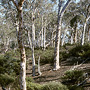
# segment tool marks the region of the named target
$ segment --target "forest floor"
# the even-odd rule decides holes
[[[51,81],[56,81],[60,82],[61,81],[60,77],[61,78],[67,70],[69,70],[74,67],[74,63],[71,62],[70,59],[69,60],[63,61],[62,60],[60,69],[56,70],[58,71],[53,71],[53,66],[49,64],[41,65],[40,69],[41,67],[41,71],[42,75],[40,77],[38,74],[36,69],[36,76],[34,77],[33,78],[34,79],[36,83],[43,84],[44,84]],[[85,86],[86,89],[84,90],[90,90],[90,62],[87,62],[78,67],[78,69],[83,70],[83,71],[88,73],[88,75],[89,79],[87,84]],[[27,76],[31,76],[32,77],[32,67],[31,65],[27,71]],[[90,61],[89,59],[88,61]]]

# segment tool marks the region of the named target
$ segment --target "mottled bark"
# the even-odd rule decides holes
[[[20,57],[21,56],[20,71],[20,90],[26,90],[26,57],[25,50],[22,37],[23,27],[23,20],[22,9],[20,8],[22,8],[21,6],[18,10],[18,14],[19,18],[18,17],[19,21],[19,25],[18,38],[18,43],[20,51],[20,55],[21,53]]]
[[[13,4],[16,6],[18,13],[18,18],[19,24],[18,22],[19,26],[18,35],[17,34],[18,38],[17,36],[19,49],[20,51],[20,57],[21,55],[20,59],[21,57],[20,70],[20,90],[26,90],[26,57],[25,50],[22,37],[23,31],[23,17],[22,6],[24,2],[24,0],[20,0],[19,2],[16,0],[12,0]]]

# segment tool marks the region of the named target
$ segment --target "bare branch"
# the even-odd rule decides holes
[[[15,0],[11,0],[16,7],[18,10],[18,2]]]
[[[68,6],[71,0],[68,0],[66,4],[64,6],[61,11],[61,14],[63,14]]]

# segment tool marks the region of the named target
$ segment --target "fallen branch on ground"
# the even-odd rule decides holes
[[[74,70],[79,67],[83,65],[86,61],[90,59],[90,58],[87,58],[87,59],[82,62],[82,63],[78,65],[79,64],[76,65],[72,68],[69,70]]]

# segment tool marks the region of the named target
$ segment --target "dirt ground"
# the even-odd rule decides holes
[[[42,75],[40,77],[38,74],[36,69],[36,76],[34,77],[33,78],[34,79],[36,83],[42,84],[52,81],[56,81],[60,82],[61,81],[60,77],[63,76],[65,71],[69,70],[75,66],[72,64],[71,65],[67,63],[71,63],[67,61],[63,61],[61,64],[61,66],[59,70],[55,71],[53,71],[53,66],[52,66],[49,64],[41,65],[40,69],[41,67],[41,71]],[[88,73],[89,80],[88,81],[88,82],[85,87],[87,89],[85,90],[90,90],[90,62],[86,62],[88,63],[83,64],[77,68],[82,70],[83,70],[83,71]],[[32,77],[32,72],[31,67],[33,66],[28,67],[31,68],[27,70],[27,76],[31,76]]]

